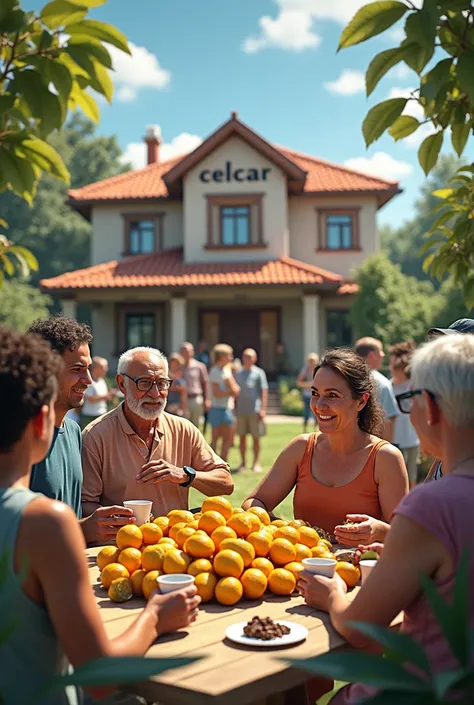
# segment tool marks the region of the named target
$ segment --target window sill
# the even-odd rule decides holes
[[[324,253],[345,253],[358,252],[362,252],[362,248],[358,247],[353,247],[351,248],[342,248],[338,249],[326,248],[318,248],[314,251]]]
[[[222,250],[226,251],[231,250],[250,250],[265,249],[269,246],[265,243],[257,243],[259,244],[239,245],[205,245],[203,249],[210,250]]]

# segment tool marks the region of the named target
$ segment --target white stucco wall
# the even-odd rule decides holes
[[[281,170],[238,137],[232,137],[200,162],[184,179],[184,196],[185,260],[189,262],[276,259],[288,253],[288,231],[287,186],[286,177]],[[263,239],[267,246],[263,249],[241,249],[235,248],[212,250],[204,249],[207,242],[207,195],[247,194],[265,193],[262,203],[263,214]],[[227,181],[204,183],[199,176],[205,170],[225,170],[227,162],[231,162],[232,170],[254,168],[259,170],[269,169],[266,180],[252,181]]]
[[[303,261],[346,276],[350,275],[352,269],[359,267],[368,256],[379,250],[379,245],[376,230],[376,221],[377,205],[375,197],[360,196],[334,197],[289,196],[290,256]],[[359,225],[360,251],[350,251],[346,253],[339,251],[333,253],[317,251],[319,239],[319,220],[316,208],[350,208],[359,207]]]
[[[115,350],[116,344],[115,319],[115,305],[111,302],[98,304],[92,307],[91,316],[92,330],[93,334],[92,349],[94,355],[105,357],[109,361],[110,374],[114,374],[116,369],[117,359],[114,355],[117,351]]]

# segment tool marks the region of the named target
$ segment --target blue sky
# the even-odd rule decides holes
[[[366,0],[198,0],[110,0],[107,4],[93,11],[91,16],[114,24],[125,33],[132,44],[132,60],[114,51],[116,92],[112,106],[101,102],[102,117],[99,131],[106,134],[116,133],[121,147],[136,165],[144,162],[144,151],[141,143],[147,124],[160,124],[164,143],[162,150],[163,158],[194,147],[229,117],[232,110],[237,110],[240,118],[270,141],[332,161],[370,171],[385,178],[400,180],[404,193],[379,212],[379,223],[397,225],[410,217],[424,177],[417,161],[417,149],[421,140],[413,139],[397,144],[389,137],[384,137],[367,151],[362,137],[361,124],[369,106],[416,86],[416,76],[404,67],[395,68],[385,77],[369,100],[365,97],[363,74],[372,56],[398,42],[396,29],[363,45],[336,54],[337,41],[344,23]],[[23,5],[36,8],[44,4],[33,0]]]

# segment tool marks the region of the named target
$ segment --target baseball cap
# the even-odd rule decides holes
[[[474,334],[474,319],[463,318],[459,319],[450,325],[449,328],[431,328],[428,332],[428,338],[434,337],[439,335],[462,334]]]

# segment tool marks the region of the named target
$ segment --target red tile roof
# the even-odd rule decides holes
[[[332,285],[337,289],[347,285],[342,276],[288,257],[277,260],[242,262],[184,263],[181,249],[175,249],[157,253],[128,257],[120,261],[113,261],[68,273],[40,281],[44,291],[62,293],[88,289],[132,288],[145,287],[200,287],[254,285]]]

